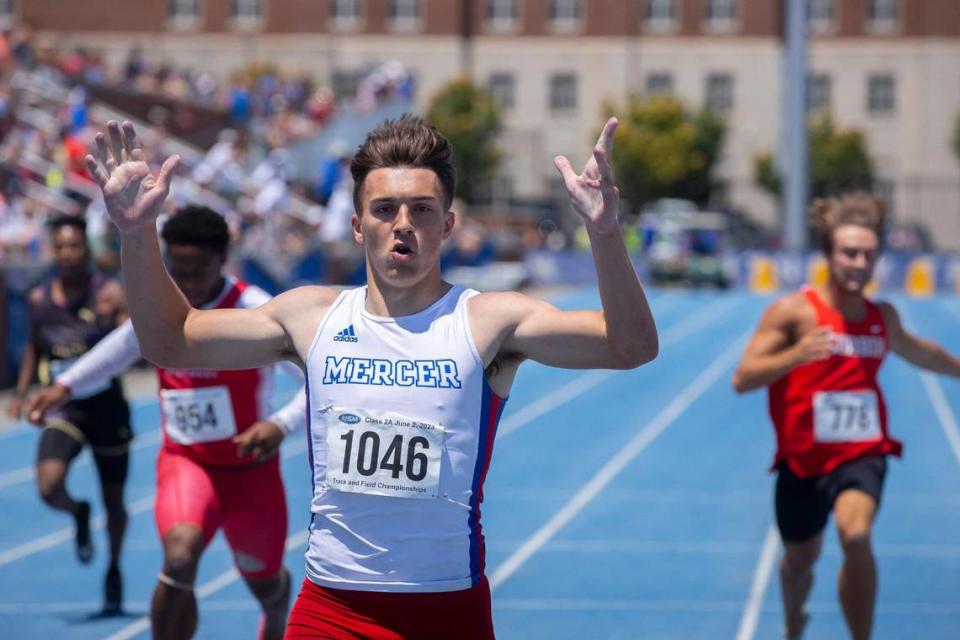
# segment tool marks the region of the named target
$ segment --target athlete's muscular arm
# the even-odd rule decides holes
[[[144,357],[161,366],[184,368],[199,367],[219,369],[257,368],[285,358],[296,358],[293,337],[281,318],[298,304],[290,304],[290,298],[298,298],[294,291],[254,310],[227,309],[202,311],[193,309],[164,269],[155,224],[168,194],[173,173],[179,161],[176,155],[165,160],[157,176],[151,175],[131,124],[125,122],[122,130],[114,120],[108,124],[109,143],[103,133],[96,136],[96,156],[86,156],[88,168],[102,189],[107,210],[122,235],[121,255],[123,276],[129,309]]]
[[[582,174],[577,176],[566,157],[556,157],[555,163],[562,176],[574,209],[585,222],[597,272],[602,311],[561,311],[548,303],[517,293],[482,294],[471,301],[471,325],[479,334],[486,365],[498,355],[511,355],[520,359],[529,358],[547,365],[570,368],[632,368],[655,359],[658,349],[658,339],[654,319],[642,287],[627,253],[618,224],[619,192],[614,182],[610,163],[617,120],[612,118],[607,122]]]
[[[960,377],[960,359],[947,352],[944,348],[934,341],[911,334],[903,325],[895,308],[888,303],[879,303],[878,306],[884,318],[890,347],[892,351],[914,365],[921,368],[955,377]]]
[[[808,302],[799,294],[792,294],[773,303],[766,311],[748,344],[733,377],[733,386],[737,393],[743,393],[767,386],[783,376],[796,366],[815,360],[824,359],[829,356],[830,339],[829,330],[824,327],[814,326],[797,339],[796,335],[801,328],[816,323],[816,318],[804,318],[804,314],[813,315]]]

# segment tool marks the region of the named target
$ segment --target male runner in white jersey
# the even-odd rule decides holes
[[[215,371],[207,369],[173,370],[158,368],[164,440],[157,462],[158,492],[154,512],[164,551],[163,568],[152,600],[151,615],[154,638],[189,638],[197,626],[197,605],[192,588],[201,555],[218,529],[223,529],[239,571],[263,608],[259,640],[278,639],[283,635],[289,604],[290,576],[282,566],[287,532],[286,504],[276,451],[286,433],[300,428],[305,422],[305,394],[301,391],[282,409],[269,415],[269,405],[273,391],[274,366],[237,371]],[[187,206],[166,220],[161,234],[165,242],[166,261],[179,289],[197,308],[255,308],[270,299],[269,294],[223,273],[229,242],[229,230],[222,216],[206,207]],[[118,376],[141,359],[141,349],[130,321],[113,331],[58,376],[55,383],[29,399],[28,418],[36,424],[43,424],[47,411]],[[299,369],[290,362],[278,363],[296,378],[303,378]]]
[[[288,623],[287,637],[446,638],[493,638],[489,590],[484,574],[479,507],[497,420],[520,362],[528,358],[548,365],[571,368],[632,368],[654,359],[658,349],[656,330],[646,297],[625,249],[617,219],[619,199],[610,164],[616,120],[609,119],[581,176],[576,174],[565,157],[555,159],[575,209],[587,226],[597,273],[603,311],[561,311],[545,302],[514,292],[476,293],[445,283],[439,269],[440,248],[456,222],[450,209],[455,183],[450,142],[418,118],[406,116],[372,131],[350,164],[355,183],[353,233],[366,250],[367,287],[342,293],[320,286],[295,288],[255,310],[198,310],[190,307],[164,270],[153,224],[166,198],[178,158],[170,157],[154,177],[145,163],[131,124],[108,123],[108,138],[98,134],[96,155],[86,159],[104,194],[107,209],[122,233],[123,272],[131,315],[146,357],[165,366],[235,368],[260,367],[284,358],[299,363],[308,374],[308,430],[314,487],[306,579]]]

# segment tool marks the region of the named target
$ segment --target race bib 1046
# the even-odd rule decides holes
[[[877,395],[871,390],[841,392],[818,392],[813,395],[814,421],[814,433],[816,441],[826,443],[871,441],[882,438]]]
[[[391,412],[336,408],[320,410],[319,416],[326,425],[327,469],[326,483],[330,488],[341,491],[394,497],[427,499],[437,497],[441,468],[441,452],[444,435],[444,426],[429,423]]]
[[[161,390],[161,402],[166,433],[175,442],[186,445],[229,439],[236,435],[237,431],[229,390],[223,386],[189,389]]]

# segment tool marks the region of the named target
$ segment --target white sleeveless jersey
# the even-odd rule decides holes
[[[480,522],[480,503],[496,430],[505,401],[494,394],[485,380],[484,368],[469,329],[466,301],[477,292],[455,287],[423,312],[398,318],[377,317],[364,310],[366,287],[343,292],[335,301],[321,325],[307,355],[308,433],[313,480],[312,514],[306,572],[315,583],[333,588],[405,592],[439,592],[470,588],[483,577],[484,545]]]

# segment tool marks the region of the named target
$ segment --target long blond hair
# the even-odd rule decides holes
[[[815,199],[809,209],[810,222],[816,233],[823,251],[828,256],[832,253],[833,233],[837,228],[846,225],[856,225],[870,229],[881,239],[886,212],[882,202],[872,194],[864,191],[854,191],[835,197]]]

